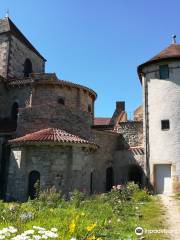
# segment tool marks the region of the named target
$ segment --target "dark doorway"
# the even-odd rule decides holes
[[[29,178],[28,194],[28,196],[31,198],[29,199],[34,199],[38,196],[40,188],[40,173],[37,171],[32,171],[31,173],[30,171]]]
[[[19,109],[19,106],[17,102],[14,102],[11,109],[11,120],[17,121]]]
[[[128,174],[128,181],[131,182],[135,182],[133,183],[140,185],[138,186],[142,186],[142,182],[143,172],[141,167],[136,165],[133,165],[129,167]]]
[[[106,169],[106,191],[111,191],[112,188],[114,184],[114,174],[113,169],[114,168],[110,167]]]
[[[91,172],[90,175],[90,194],[93,194],[93,172]]]
[[[29,74],[32,73],[33,69],[32,71],[32,64],[30,60],[30,59],[27,58],[24,63],[24,77],[29,77]]]

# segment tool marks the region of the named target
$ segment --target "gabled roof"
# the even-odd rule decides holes
[[[46,60],[35,48],[23,34],[16,26],[11,20],[10,18],[6,17],[4,19],[0,19],[0,34],[6,33],[10,33],[14,35],[17,38],[23,43],[27,45],[27,47],[33,51],[35,53],[42,59],[45,61],[46,61]]]
[[[180,45],[175,43],[171,44],[159,53],[149,60],[142,64],[138,66],[138,74],[140,75],[141,71],[142,73],[142,68],[150,64],[151,64],[161,61],[172,59],[180,59]]]
[[[46,143],[44,142],[53,143],[68,143],[75,144],[92,145],[95,147],[97,147],[98,146],[94,143],[81,138],[75,135],[73,135],[63,130],[55,128],[48,128],[35,132],[31,133],[26,135],[9,141],[10,144],[23,144],[36,142],[41,143]]]

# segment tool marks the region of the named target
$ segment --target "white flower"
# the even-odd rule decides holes
[[[69,240],[75,240],[77,239],[73,237]]]
[[[34,234],[34,230],[28,230],[23,233],[26,235],[30,235]]]
[[[33,226],[34,229],[40,230],[44,230],[46,229],[38,226]]]
[[[52,233],[53,232],[57,232],[58,231],[57,228],[51,228]]]
[[[37,240],[41,239],[42,237],[38,235],[33,235],[34,239]]]

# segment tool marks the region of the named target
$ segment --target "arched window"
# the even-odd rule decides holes
[[[31,60],[30,62],[30,59],[27,58],[24,63],[24,77],[29,77],[29,74],[33,72]]]
[[[110,167],[106,169],[106,191],[111,191],[112,188],[114,184],[114,174],[113,169],[114,168]]]
[[[11,109],[11,119],[15,121],[17,121],[19,109],[19,106],[17,102],[14,102]]]
[[[141,167],[136,165],[133,165],[129,167],[128,174],[128,181],[130,182],[134,182],[134,183],[139,185],[140,187],[142,184],[143,171]]]
[[[31,171],[29,175],[29,181],[28,192],[28,196],[31,198],[29,199],[34,199],[38,196],[40,189],[40,173],[37,171]]]
[[[92,111],[91,105],[89,103],[88,108],[88,112],[91,113]]]
[[[59,97],[57,101],[59,104],[64,105],[65,105],[65,99],[63,97]]]

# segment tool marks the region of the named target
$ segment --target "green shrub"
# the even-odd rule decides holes
[[[71,203],[73,203],[75,207],[79,208],[78,207],[80,206],[81,202],[85,200],[87,197],[86,193],[82,192],[78,191],[80,190],[75,189],[74,191],[70,193],[70,199]]]
[[[60,204],[62,200],[61,197],[61,193],[57,191],[55,187],[50,187],[52,188],[47,188],[46,190],[39,192],[39,194],[37,198],[34,200],[42,204],[43,205],[51,207],[56,207]]]

